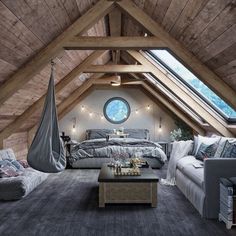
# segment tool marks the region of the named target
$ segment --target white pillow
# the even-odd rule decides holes
[[[221,138],[220,136],[216,137],[207,137],[199,135],[198,136],[197,141],[196,148],[194,148],[195,153],[194,151],[193,155],[197,155],[195,154],[197,153],[199,148],[202,143],[207,144],[205,145],[210,145],[214,143],[219,142]]]

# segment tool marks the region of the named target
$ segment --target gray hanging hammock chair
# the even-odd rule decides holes
[[[53,73],[53,61],[52,63],[51,74],[49,83],[47,93],[45,100],[44,107],[39,126],[29,150],[27,158],[29,165],[33,168],[43,172],[52,173],[60,172],[64,170],[66,165],[66,160],[64,147],[59,135],[59,128],[58,123],[56,106],[55,97],[54,78]]]

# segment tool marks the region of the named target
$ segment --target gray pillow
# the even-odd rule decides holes
[[[214,155],[216,151],[218,145],[219,144],[215,143],[209,145],[202,143],[199,148],[195,157],[197,157],[195,158],[202,161],[206,158],[210,158],[214,157]]]
[[[225,143],[225,145],[221,155],[221,158],[236,158],[236,142],[230,142],[228,139]]]
[[[236,142],[236,139],[234,138],[225,137],[221,137],[221,139],[220,139],[218,147],[214,156],[214,158],[221,158],[227,139],[229,142]]]
[[[203,143],[207,145],[210,145],[214,143],[219,143],[220,139],[219,135],[218,137],[207,137],[199,135],[198,134],[197,148],[196,146],[195,153],[192,155],[196,155],[201,144]]]

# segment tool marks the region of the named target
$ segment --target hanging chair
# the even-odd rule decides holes
[[[43,172],[52,173],[60,172],[64,170],[66,165],[65,150],[62,142],[59,135],[59,129],[57,115],[55,97],[54,78],[53,74],[54,72],[53,65],[53,61],[52,63],[51,74],[49,83],[47,93],[45,100],[44,107],[39,126],[29,150],[27,158],[29,165],[33,168]]]

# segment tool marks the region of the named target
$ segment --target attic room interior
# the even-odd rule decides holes
[[[14,0],[0,0],[0,217],[0,235],[58,235],[74,235],[85,236],[96,235],[129,236],[172,235],[236,235],[236,4],[236,0]]]

